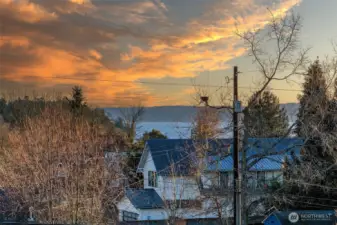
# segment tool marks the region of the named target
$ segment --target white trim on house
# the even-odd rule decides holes
[[[144,189],[154,189],[164,202],[168,201],[191,200],[197,200],[202,202],[201,208],[192,208],[194,207],[173,209],[168,206],[169,204],[163,209],[154,208],[152,209],[135,209],[139,214],[139,220],[165,220],[174,210],[178,218],[185,219],[208,218],[210,219],[219,218],[219,212],[223,218],[233,216],[231,212],[232,208],[231,192],[233,187],[232,183],[233,177],[233,171],[224,171],[228,176],[223,180],[227,180],[227,186],[221,184],[219,171],[203,171],[201,175],[201,185],[194,175],[186,176],[161,175],[155,166],[154,157],[147,143],[146,143],[138,166],[136,171],[143,173],[144,181]],[[250,203],[257,200],[264,194],[264,187],[261,188],[257,187],[258,182],[256,181],[259,171],[250,171],[249,174],[251,177],[250,185],[251,192],[247,198],[247,205],[252,204]],[[272,178],[282,182],[282,171],[278,170],[261,170],[266,181],[267,184]],[[218,200],[224,203],[220,210],[221,212],[212,207],[214,206],[213,198],[206,197],[212,192]],[[149,184],[149,171],[157,172],[157,185],[154,187]],[[220,195],[214,194],[213,189],[205,190],[210,187],[214,188],[214,185],[228,192],[225,195],[221,194]],[[130,200],[129,202],[124,202],[125,205],[131,204]],[[123,205],[120,210],[124,207]]]
[[[136,172],[139,173],[143,173],[144,168],[146,163],[149,152],[149,150],[146,142],[144,148],[142,155]]]
[[[123,197],[121,201],[117,204],[117,206],[119,210],[119,221],[123,221],[123,211],[131,212],[134,213],[139,214],[139,211],[135,208],[131,202],[127,197]],[[138,218],[139,220],[139,217]]]
[[[119,210],[119,221],[124,221],[123,218],[123,212],[128,212],[138,214],[137,222],[138,221],[157,220],[167,220],[168,218],[168,213],[166,209],[162,209],[158,208],[154,209],[143,209],[135,208],[133,204],[131,202],[127,197],[124,197],[117,205],[117,206]]]

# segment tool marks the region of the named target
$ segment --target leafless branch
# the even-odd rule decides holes
[[[74,122],[71,113],[60,108],[46,108],[38,117],[25,119],[22,127],[11,129],[8,134],[8,145],[1,147],[0,182],[0,186],[16,192],[13,204],[14,213],[20,213],[21,209],[32,207],[34,216],[38,222],[75,224],[79,223],[104,224],[117,221],[118,212],[116,206],[117,196],[123,188],[122,183],[116,182],[125,178],[122,171],[123,160],[116,149],[122,150],[124,145],[120,139],[123,137],[112,133],[102,133],[99,126],[90,124],[80,118]],[[106,150],[111,153],[106,155]]]

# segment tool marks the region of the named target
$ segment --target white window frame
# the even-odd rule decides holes
[[[122,211],[122,217],[123,221],[137,221],[138,219],[139,214],[132,212],[126,211]]]
[[[148,171],[148,186],[153,187],[158,187],[158,176],[156,172],[157,171]]]

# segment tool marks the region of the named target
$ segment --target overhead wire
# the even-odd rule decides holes
[[[67,80],[88,81],[111,82],[111,86],[116,86],[121,87],[120,84],[143,84],[154,85],[173,86],[177,86],[198,87],[205,87],[205,85],[203,84],[190,84],[186,83],[170,82],[166,82],[146,81],[141,81],[137,80],[133,81],[119,80],[106,79],[86,78],[80,78],[60,76],[45,76],[42,78],[53,79]],[[283,91],[287,91],[298,92],[303,90],[297,89],[277,88],[271,88],[268,90]],[[242,89],[259,89],[258,87],[240,86],[237,88]],[[212,85],[210,84],[206,87],[213,88],[222,88],[225,86],[223,85]],[[42,77],[36,76],[29,76],[32,77],[40,78]]]

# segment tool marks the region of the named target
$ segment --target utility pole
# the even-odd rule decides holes
[[[234,86],[234,90],[233,95],[234,99],[233,104],[233,140],[233,156],[234,166],[233,170],[234,186],[234,200],[233,204],[234,214],[233,212],[234,220],[234,225],[241,225],[241,186],[239,168],[239,134],[238,119],[238,115],[241,111],[241,104],[238,100],[238,67],[234,65],[234,83],[233,81]]]
[[[238,67],[234,65],[234,78],[233,107],[233,147],[233,151],[232,155],[234,163],[233,174],[234,192],[233,205],[233,209],[234,225],[242,225],[241,210],[242,205],[241,201],[241,182],[239,170],[239,131],[238,118],[238,114],[242,112],[241,103],[238,99]],[[207,107],[208,105],[208,100],[209,100],[208,96],[201,96],[200,99],[202,103],[203,101]]]

